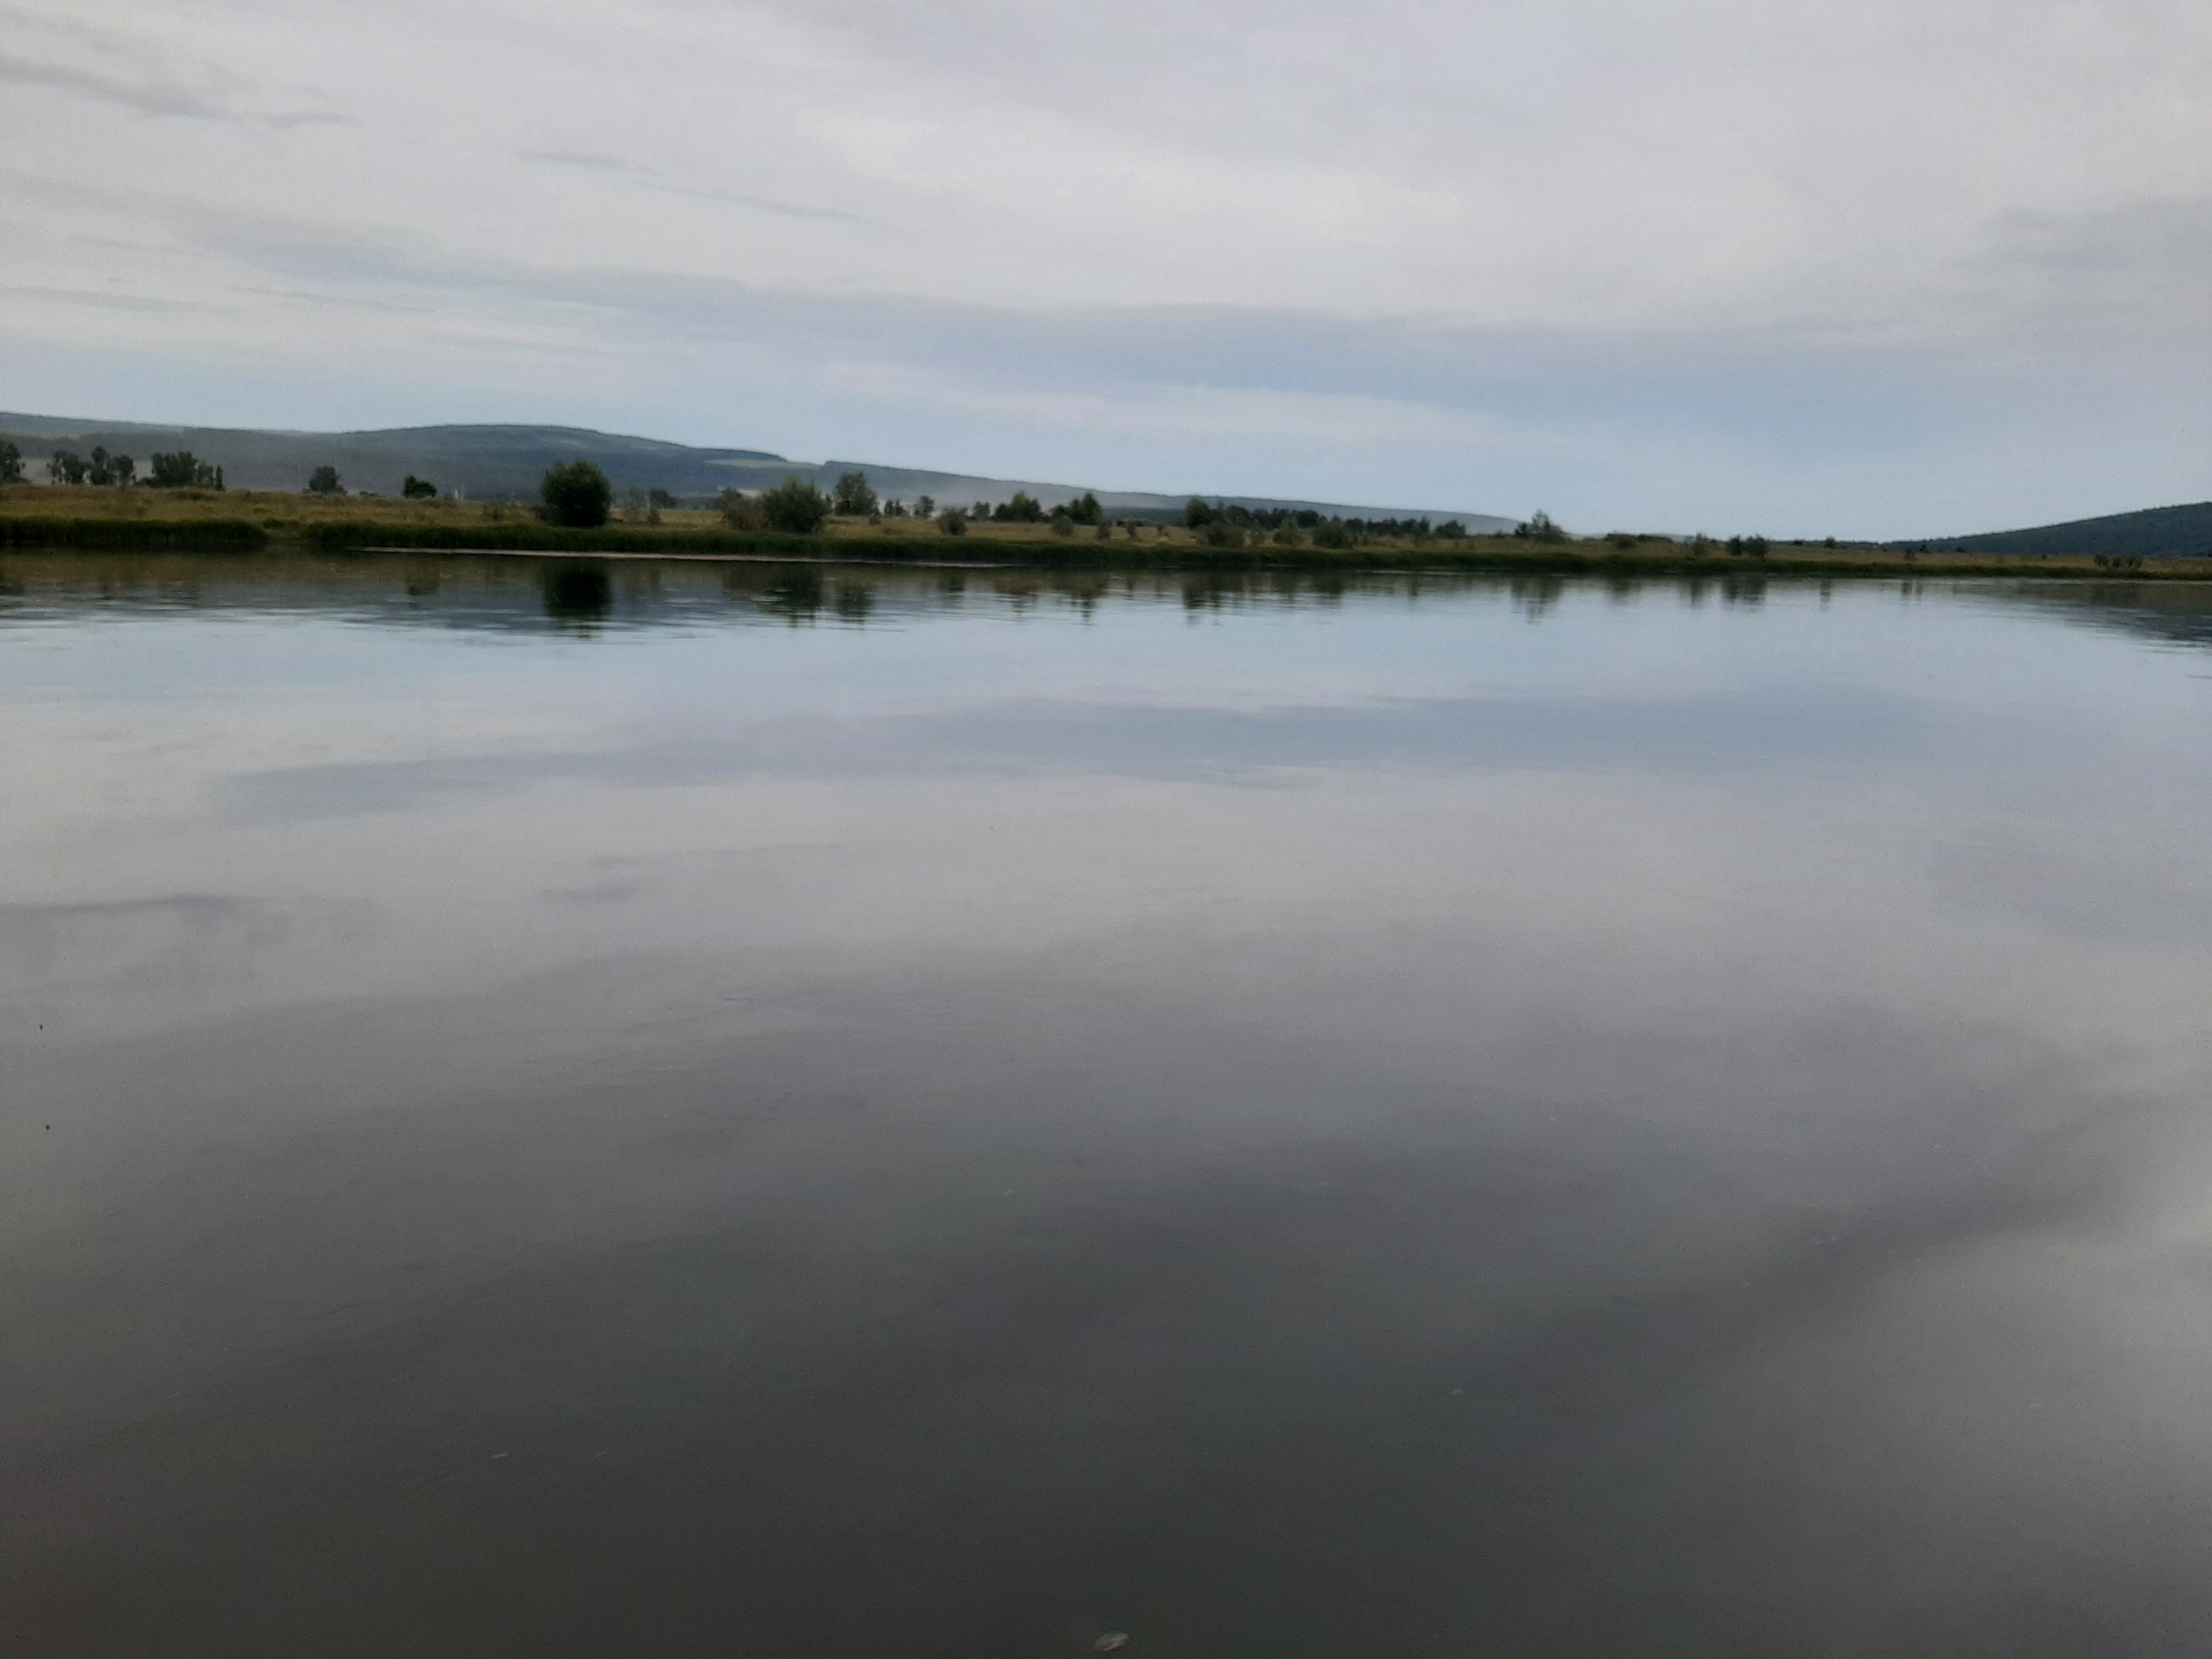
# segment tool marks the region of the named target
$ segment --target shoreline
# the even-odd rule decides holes
[[[2180,558],[2100,565],[2091,558],[2056,556],[1840,556],[1824,549],[1775,548],[1765,556],[1683,554],[1679,544],[1529,544],[1496,537],[1337,549],[1272,544],[1222,547],[1164,540],[1103,542],[1052,537],[957,538],[850,533],[806,536],[707,529],[613,526],[586,531],[525,524],[450,526],[384,522],[268,524],[241,518],[140,518],[0,515],[0,553],[225,553],[290,556],[467,556],[675,562],[865,564],[913,568],[1166,570],[1726,579],[1983,578],[2063,580],[2212,580],[2212,559]]]

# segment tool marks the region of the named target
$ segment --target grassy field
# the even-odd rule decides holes
[[[0,546],[115,550],[308,548],[322,553],[370,548],[596,554],[607,556],[875,560],[1053,566],[1219,567],[1620,573],[2110,577],[2116,570],[2087,556],[1938,553],[1779,543],[1757,559],[1653,539],[1623,547],[1604,540],[1546,544],[1505,538],[1365,538],[1351,550],[1319,549],[1305,533],[1287,546],[1253,532],[1242,547],[1218,547],[1183,526],[1074,527],[1067,536],[1039,524],[972,523],[966,536],[946,537],[926,521],[836,520],[817,537],[733,533],[712,510],[665,509],[654,514],[619,511],[604,531],[562,531],[543,526],[531,508],[510,504],[244,491],[122,489],[15,484],[0,488]],[[2212,580],[2212,559],[2148,560],[2124,567],[2130,577]]]

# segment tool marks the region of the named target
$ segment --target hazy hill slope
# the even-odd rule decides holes
[[[335,465],[348,489],[396,495],[410,472],[475,498],[535,495],[544,471],[553,462],[585,455],[600,465],[621,489],[659,485],[684,494],[713,494],[728,479],[709,470],[718,462],[776,464],[778,459],[762,450],[712,450],[574,428],[514,425],[444,426],[325,434],[79,421],[0,412],[0,434],[15,441],[25,453],[27,476],[41,477],[46,458],[59,447],[86,453],[95,445],[134,456],[143,476],[154,451],[184,449],[224,468],[228,484],[249,489],[300,489],[320,465]]]
[[[1926,545],[1996,553],[2156,557],[2212,556],[2212,501],[2159,507],[2029,528],[1894,544],[1897,547]]]
[[[27,476],[43,479],[46,459],[58,447],[86,453],[95,445],[134,456],[143,477],[153,452],[183,448],[223,468],[229,485],[251,489],[299,490],[318,465],[334,465],[347,489],[395,495],[410,472],[472,498],[534,497],[543,472],[552,462],[584,456],[604,468],[619,491],[660,487],[687,498],[711,496],[729,485],[753,491],[794,472],[826,488],[844,471],[866,471],[880,495],[908,500],[926,493],[945,504],[1004,501],[1023,489],[1049,507],[1083,495],[1085,486],[950,473],[853,460],[795,462],[758,450],[701,447],[583,429],[529,425],[457,425],[324,434],[91,421],[0,411],[0,436],[15,440],[25,453]],[[1247,507],[1290,507],[1346,516],[1457,518],[1473,531],[1510,528],[1512,520],[1457,509],[1363,507],[1316,501],[1230,495]],[[1121,514],[1180,512],[1185,496],[1099,490],[1102,503]]]

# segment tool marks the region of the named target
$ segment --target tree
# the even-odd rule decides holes
[[[0,441],[0,483],[21,482],[23,476],[21,449],[15,442],[8,441]]]
[[[540,483],[544,517],[549,522],[569,527],[594,528],[606,525],[613,499],[613,489],[605,472],[589,460],[582,458],[549,467]]]
[[[932,496],[925,494],[918,496],[914,509],[915,516],[923,519],[930,519],[936,515],[936,505]]]
[[[198,460],[191,450],[168,453],[155,453],[150,459],[149,485],[157,488],[182,488],[202,487],[222,489],[220,469]]]
[[[854,471],[842,474],[835,484],[833,511],[840,516],[872,516],[878,510],[878,498],[864,471]]]
[[[793,534],[812,534],[819,532],[831,512],[831,500],[812,484],[793,474],[780,484],[762,492],[757,500],[770,525],[778,531]]]
[[[677,496],[665,487],[653,486],[647,492],[649,507],[654,509],[667,508],[673,509],[679,504]]]
[[[1347,550],[1353,545],[1352,538],[1343,520],[1333,518],[1317,526],[1314,532],[1314,544],[1316,547],[1337,550]]]
[[[1547,543],[1561,543],[1567,539],[1566,532],[1542,510],[1539,510],[1528,520],[1517,525],[1512,533],[1515,538]]]
[[[307,492],[326,496],[344,494],[339,473],[334,465],[322,465],[314,470],[306,487]]]
[[[991,516],[994,520],[1003,522],[1038,523],[1045,520],[1046,514],[1041,504],[1024,491],[1017,491],[1012,498],[993,510]]]
[[[96,486],[128,487],[133,481],[136,465],[134,459],[127,455],[112,455],[102,447],[95,446],[92,453],[86,481]]]
[[[1214,509],[1200,497],[1194,496],[1188,501],[1183,517],[1184,526],[1193,529],[1201,529],[1212,522],[1215,516]]]
[[[1084,495],[1070,505],[1068,509],[1069,516],[1076,524],[1086,526],[1098,526],[1104,522],[1103,508],[1094,493],[1086,491]]]
[[[58,484],[78,485],[85,481],[88,470],[87,462],[74,452],[67,449],[57,450],[48,459],[47,471],[50,481]]]
[[[430,481],[418,477],[411,473],[406,475],[403,486],[402,495],[407,499],[434,499],[438,493],[437,487]]]

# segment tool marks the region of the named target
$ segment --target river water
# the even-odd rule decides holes
[[[2142,1655],[2203,1651],[2212,1624],[2211,592],[2179,586],[1030,578],[982,570],[14,557],[0,575],[0,1648],[23,1656],[1081,1656],[1120,1633],[1137,1656]]]

